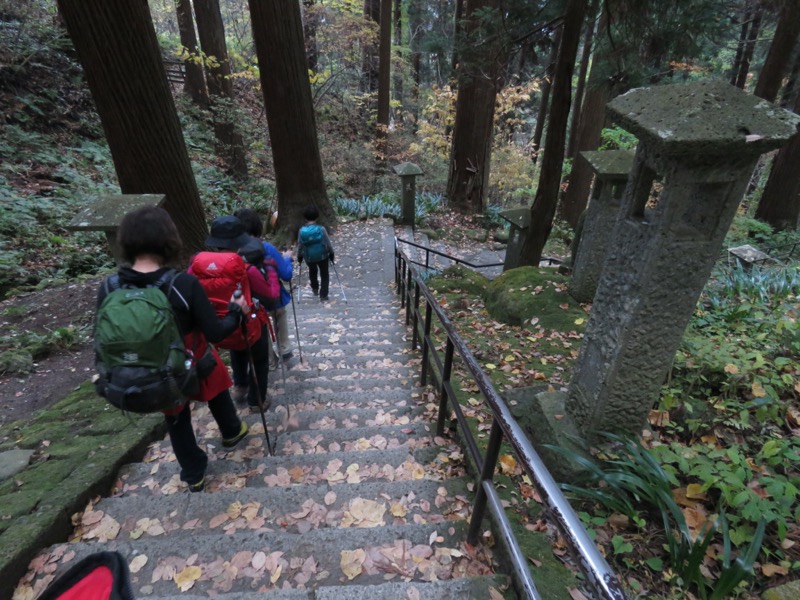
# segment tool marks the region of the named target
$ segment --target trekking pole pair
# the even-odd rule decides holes
[[[293,284],[291,279],[289,282],[290,286],[290,294],[291,298],[294,321],[296,332],[296,336],[298,348],[299,356],[301,364],[303,364],[302,350],[300,341],[299,330],[296,313]],[[301,276],[301,270],[298,273],[298,281]],[[300,283],[298,283],[298,288],[300,288]]]
[[[251,376],[257,393],[258,405],[264,430],[268,451],[270,456],[274,456],[274,449],[271,443],[268,431],[266,420],[264,404],[264,400],[261,396],[260,389],[251,347],[247,335],[247,325],[246,320],[243,320],[241,327],[246,346]],[[240,298],[242,294],[241,290],[234,291],[234,298]],[[257,318],[254,313],[251,318]]]

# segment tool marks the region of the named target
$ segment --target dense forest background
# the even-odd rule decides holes
[[[203,239],[208,219],[250,205],[267,215],[280,208],[278,239],[289,240],[293,216],[309,202],[319,204],[330,224],[340,215],[396,215],[401,184],[391,167],[411,161],[424,171],[416,182],[420,205],[478,224],[497,226],[502,208],[529,207],[533,220],[524,259],[534,265],[543,253],[565,255],[589,196],[592,173],[579,151],[636,147],[636,138],[606,120],[605,104],[632,88],[717,78],[794,112],[800,111],[800,3],[796,0],[305,0],[301,3],[246,0],[152,0],[149,4],[95,0],[0,0],[0,297],[99,274],[114,265],[101,233],[68,231],[67,222],[92,200],[107,193],[156,191],[179,182],[187,210],[172,207],[190,248]],[[737,567],[741,572],[725,584],[742,597],[753,597],[767,587],[793,579],[800,569],[799,438],[800,279],[796,269],[800,196],[800,134],[781,150],[762,157],[729,234],[728,246],[750,243],[779,257],[781,269],[742,271],[720,261],[700,300],[650,422],[652,436],[610,457],[623,476],[636,475],[669,507],[617,490],[593,498],[581,517],[631,589],[647,597],[707,597]],[[547,362],[531,356],[531,332],[519,326],[506,339],[479,308],[483,299],[453,295],[451,306],[479,307],[453,316],[489,365],[496,385],[526,385],[569,372],[562,339],[580,340],[582,317],[566,323]],[[749,549],[756,564],[754,583],[739,583],[750,570],[732,559]],[[507,375],[509,348],[528,363],[520,376]],[[78,334],[66,326],[48,334],[59,345]],[[705,529],[707,516],[728,514],[723,530]],[[3,347],[19,347],[23,335],[0,335]],[[155,110],[148,92],[162,92]]]

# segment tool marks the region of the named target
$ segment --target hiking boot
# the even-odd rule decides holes
[[[320,296],[320,301],[322,302],[326,302],[328,301],[328,297],[327,295],[325,296]]]
[[[231,390],[231,397],[236,404],[243,404],[246,398],[248,390],[247,386],[235,386]]]
[[[204,491],[205,487],[205,476],[199,481],[188,485],[190,492],[194,493],[196,492],[200,492]]]
[[[314,296],[318,296],[319,294],[319,289],[317,288],[312,288],[312,293]]]
[[[293,358],[294,355],[292,351],[288,351],[290,352],[285,353],[282,355],[282,359],[283,361],[287,361]]]
[[[248,427],[246,423],[242,421],[239,433],[231,438],[223,438],[222,443],[223,448],[232,448],[238,444],[246,435],[248,432]]]
[[[263,402],[264,411],[268,410],[271,405],[271,400],[268,396]],[[258,403],[252,403],[248,402],[248,407],[253,411],[260,411]]]

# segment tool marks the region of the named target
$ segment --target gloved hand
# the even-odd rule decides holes
[[[332,251],[329,255],[329,260],[331,264],[334,264],[334,254]]]
[[[298,258],[298,264],[301,265],[302,265],[303,261],[303,257],[301,254]]]

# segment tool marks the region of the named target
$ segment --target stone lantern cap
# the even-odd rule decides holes
[[[411,176],[422,175],[423,173],[422,169],[417,165],[413,163],[409,162],[405,162],[400,164],[393,167],[394,172],[399,176]]]
[[[706,80],[696,82],[634,89],[612,100],[607,106],[612,119],[644,142],[650,142],[656,150],[667,155],[682,155],[699,156],[737,154],[757,155],[779,147],[799,129],[800,116],[783,109],[720,80]]]
[[[604,179],[627,179],[633,166],[634,156],[634,152],[627,150],[607,150],[603,151],[584,151],[580,153],[598,175]]]
[[[530,208],[523,207],[505,210],[499,213],[499,216],[518,228],[525,229],[530,225]]]
[[[90,202],[72,218],[66,228],[73,231],[98,231],[115,232],[125,214],[130,211],[148,205],[163,206],[166,196],[162,194],[117,194],[102,196]]]

